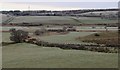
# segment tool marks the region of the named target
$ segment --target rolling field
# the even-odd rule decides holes
[[[104,19],[93,17],[78,17],[80,18],[72,17],[58,16],[20,16],[18,17],[17,17],[12,21],[9,23],[21,23],[25,22],[30,23],[35,23],[50,24],[84,24],[82,23],[87,24],[92,24],[107,23],[117,23],[117,20],[112,20]]]
[[[86,51],[78,50],[64,50],[57,48],[47,48],[30,44],[22,43],[17,43],[19,44],[15,44],[3,47],[3,68],[117,68],[118,66],[118,54],[108,53],[102,53]]]
[[[2,69],[2,47],[0,47],[0,69]]]
[[[97,32],[71,32],[71,33],[63,35],[56,35],[44,36],[38,37],[39,39],[45,41],[53,43],[68,43],[79,44],[83,43],[84,45],[84,43],[78,40],[76,40],[76,38],[81,37],[83,37]],[[11,42],[9,38],[10,37],[10,33],[8,32],[2,32],[2,41],[5,42]]]
[[[12,16],[14,17],[10,16],[8,17],[4,15],[2,15],[2,22],[6,23],[4,22],[9,23],[23,23],[24,22],[29,23],[33,23],[48,24],[74,24],[72,25],[81,24],[94,24],[109,23],[117,23],[117,20],[102,19],[98,17],[79,17],[79,18],[67,16],[20,16],[16,17]]]
[[[2,14],[0,13],[1,24],[2,23],[8,23],[12,21],[13,19],[14,21],[14,16],[6,15],[7,14]]]
[[[114,15],[118,13],[118,11],[97,11],[95,12],[90,12],[79,14],[78,15],[96,15],[100,16],[101,13],[105,15],[111,14],[115,14]],[[92,13],[93,14],[91,14],[91,13]]]
[[[44,47],[31,44],[23,43],[19,43],[17,44],[13,44],[5,46],[4,45],[2,49],[3,61],[2,59],[3,64],[3,68],[117,68],[118,66],[118,54],[114,53],[101,53],[88,51],[78,50],[65,50],[58,48]],[[82,35],[81,36],[81,37],[86,35],[93,34],[87,32],[83,34],[83,32],[79,33],[75,33],[73,32],[64,37],[64,35],[58,39],[62,38],[66,38],[68,42],[73,40],[74,43],[74,37]],[[8,33],[2,33],[3,41],[8,42],[9,42],[9,38],[10,34]],[[52,40],[50,41],[55,40],[57,41],[57,39],[52,39],[53,37],[50,39]],[[64,42],[66,41],[65,39]],[[54,37],[56,37],[55,35]],[[108,63],[109,62],[111,63]]]
[[[2,42],[11,42],[10,38],[9,40],[10,34],[11,33],[3,32],[2,32]]]
[[[78,44],[84,44],[84,42],[77,40],[75,39],[80,36],[81,37],[89,35],[94,33],[96,32],[71,32],[71,33],[63,35],[57,35],[45,36],[39,37],[40,39],[41,40],[53,43],[65,43]]]
[[[0,19],[2,19],[2,23],[3,22],[8,19],[7,15],[3,14],[0,14]]]
[[[118,66],[118,53],[106,53],[94,52],[82,50],[65,50],[58,48],[49,47],[39,46],[33,44],[23,43],[17,43],[15,44],[10,44],[2,47],[2,56],[3,68],[117,68]],[[52,24],[87,24],[96,23],[94,24],[101,23],[116,23],[116,20],[104,20],[99,18],[83,17],[78,18],[74,17],[50,16],[18,16],[20,17],[16,17],[11,21],[8,23],[21,23],[25,22],[30,23],[35,23]],[[44,36],[38,37],[38,39],[49,42],[54,43],[63,43],[80,44],[89,44],[91,43],[86,43],[81,41],[75,38],[82,37],[86,37],[97,32],[70,32],[69,34],[61,35],[56,35]],[[2,42],[11,42],[9,39],[10,35],[11,34],[7,32],[3,32],[2,35]],[[11,27],[4,28],[3,26],[3,30],[9,30]],[[34,29],[30,28],[28,28],[28,30],[31,29],[31,31]],[[90,28],[88,27],[87,27],[88,29]],[[14,27],[17,28],[19,27]],[[33,28],[35,28],[34,26]],[[20,28],[21,30],[21,27]]]
[[[31,23],[36,23],[49,24],[76,24],[80,23],[73,20],[68,18],[69,17],[55,16],[20,16],[18,17],[17,17],[12,21],[9,23],[24,23],[22,22]]]
[[[118,41],[119,36],[117,35],[119,35],[117,31],[112,31],[114,32],[110,31],[112,32],[106,32],[96,33],[100,36],[95,36],[95,34],[92,34],[84,37],[80,37],[78,38],[81,42],[81,40],[85,42],[93,42],[101,44],[105,44],[118,45],[119,44]]]
[[[98,17],[81,17],[77,18],[73,18],[75,19],[82,23],[83,24],[97,24],[108,23],[112,24],[110,23],[117,23],[119,21],[117,20],[112,20],[106,19],[102,19]]]

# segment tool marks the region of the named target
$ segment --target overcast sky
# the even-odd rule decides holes
[[[32,1],[34,0],[25,1],[21,0],[14,1],[16,0],[11,0],[7,1],[9,0],[5,0],[2,2],[0,2],[1,7],[0,10],[72,10],[81,9],[85,9],[100,8],[117,8],[118,6],[118,0],[106,0],[102,1],[104,0],[99,0],[101,2],[97,2],[98,0],[88,0],[90,1],[86,0],[79,0],[81,1],[77,0],[72,0],[72,1],[70,0],[69,2],[65,0],[57,1],[59,0],[53,1],[53,0],[51,1],[47,0],[49,1],[44,0],[40,1],[40,0],[37,2],[36,0]],[[42,2],[43,1],[45,2]],[[75,2],[72,2],[73,1]]]

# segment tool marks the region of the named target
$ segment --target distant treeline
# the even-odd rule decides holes
[[[103,11],[118,11],[118,9],[84,9],[80,10],[68,10],[58,11],[54,11],[40,10],[30,10],[24,11],[16,10],[4,11],[0,11],[2,14],[8,14],[16,16],[74,16],[74,14],[77,14],[89,12]]]

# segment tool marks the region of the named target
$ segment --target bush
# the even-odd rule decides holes
[[[11,34],[10,39],[10,40],[15,42],[18,43],[24,42],[25,39],[28,38],[28,32],[21,30],[10,29]]]
[[[101,36],[98,34],[96,32],[94,36]]]

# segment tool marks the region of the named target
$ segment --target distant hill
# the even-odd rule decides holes
[[[68,10],[58,11],[54,11],[40,10],[36,10],[22,11],[18,10],[8,11],[0,11],[1,13],[6,14],[11,14],[17,16],[28,16],[26,15],[37,16],[35,15],[40,16],[71,16],[75,14],[87,13],[88,12],[93,12],[106,11],[118,11],[118,9],[82,9],[80,10]]]

